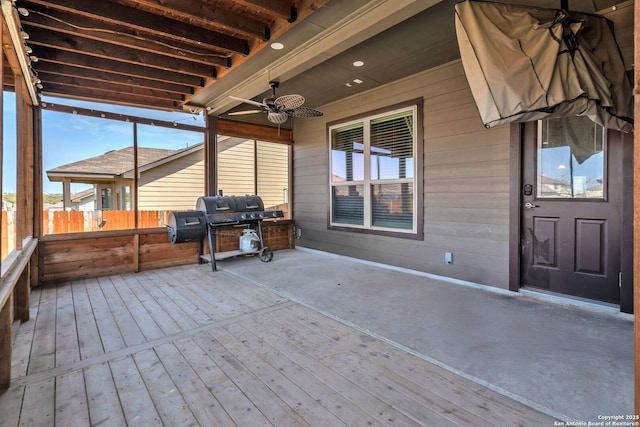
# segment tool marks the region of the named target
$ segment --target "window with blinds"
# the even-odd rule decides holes
[[[410,232],[416,232],[416,201],[415,180],[416,126],[415,122],[416,106],[406,108],[330,127],[331,149],[330,163],[331,209],[331,225],[368,229]]]

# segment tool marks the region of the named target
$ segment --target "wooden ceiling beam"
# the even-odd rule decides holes
[[[56,75],[74,77],[79,77],[100,82],[109,82],[121,85],[129,85],[137,87],[159,90],[180,94],[191,95],[195,94],[195,87],[139,77],[99,70],[94,70],[59,64],[43,61],[38,63],[38,74],[46,73],[52,75]]]
[[[82,88],[56,84],[47,86],[42,91],[43,95],[68,98],[71,97],[75,99],[94,101],[111,102],[124,105],[135,106],[145,108],[153,108],[174,111],[180,109],[178,102],[151,97],[149,97],[105,91],[84,87]]]
[[[292,13],[292,9],[294,6],[294,2],[288,1],[259,0],[237,0],[237,3],[245,5],[248,7],[254,8],[278,18],[284,19],[290,22],[296,21]]]
[[[191,125],[178,122],[172,122],[135,116],[109,112],[79,107],[70,105],[47,103],[43,108],[48,111],[52,111],[85,116],[140,124],[144,125],[162,127],[197,132],[205,132],[204,126]]]
[[[103,81],[90,80],[83,77],[71,76],[63,76],[54,74],[50,74],[41,72],[38,76],[46,86],[52,88],[58,85],[63,85],[72,87],[76,87],[80,89],[89,87],[95,90],[117,94],[124,96],[138,96],[148,98],[157,98],[161,100],[170,100],[181,104],[185,99],[185,95],[179,94],[173,92],[163,91],[129,85],[124,86]]]
[[[198,26],[215,30],[219,30],[224,33],[249,38],[265,38],[265,27],[269,26],[273,19],[260,21],[247,14],[239,14],[207,2],[200,0],[113,0],[117,3],[139,9],[147,10],[158,15],[165,14],[183,22],[192,23]]]
[[[71,39],[59,33],[30,26],[25,23],[23,27],[29,33],[34,35],[30,45],[37,55],[36,45],[73,52],[84,53],[100,58],[109,59],[126,63],[138,64],[163,70],[174,71],[201,77],[216,78],[217,70],[215,66],[196,63],[129,48],[115,45],[105,42],[77,37]]]
[[[66,91],[77,96],[84,90],[83,100],[96,96],[97,101],[117,98],[116,102],[139,105],[159,104],[152,99],[162,100],[161,108],[180,109],[210,87],[267,46],[267,40],[279,37],[330,0],[103,0],[91,2],[86,0],[17,0],[16,5],[29,11],[20,17],[22,27],[31,36],[26,42],[39,60],[30,64],[44,85],[43,94],[56,92],[59,97]],[[142,99],[125,102],[134,95]],[[118,99],[115,92],[122,92],[123,99]]]
[[[52,2],[45,0],[25,0],[22,6],[28,9],[30,4],[42,5],[48,8],[60,10],[94,19],[96,23],[95,28],[102,28],[100,22],[108,22],[135,30],[140,34],[156,34],[179,40],[189,41],[196,45],[204,44],[214,48],[218,48],[237,53],[248,54],[248,44],[247,40],[227,35],[143,11],[104,0],[96,2],[89,2],[85,0],[56,0]]]
[[[45,61],[60,64],[100,71],[106,71],[136,77],[146,78],[171,83],[183,84],[188,86],[197,87],[204,87],[206,82],[203,78],[186,74],[147,67],[142,65],[127,63],[85,55],[84,54],[57,50],[46,48],[40,48],[38,54],[41,62]]]
[[[57,32],[72,36],[80,36],[88,39],[99,40],[120,46],[127,47],[189,61],[205,64],[213,64],[227,67],[229,54],[224,52],[220,49],[206,49],[202,47],[165,37],[151,36],[141,36],[134,34],[121,32],[118,26],[106,23],[99,29],[89,29],[95,26],[95,22],[89,18],[77,15],[74,16],[66,12],[58,10],[49,10],[40,5],[31,5],[29,20],[23,23],[24,26],[37,27],[48,31]]]

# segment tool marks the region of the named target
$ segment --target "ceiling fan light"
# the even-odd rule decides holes
[[[287,113],[283,112],[269,112],[268,115],[268,120],[272,122],[272,123],[281,124],[285,123],[287,121],[288,117]]]

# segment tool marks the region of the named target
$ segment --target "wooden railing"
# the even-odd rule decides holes
[[[2,276],[0,282],[0,388],[8,387],[11,379],[12,327],[14,321],[19,320],[23,322],[29,320],[31,273],[31,267],[32,257],[38,243],[37,239],[27,238],[22,243],[22,248],[13,252],[3,260],[2,269]]]
[[[46,235],[100,231],[126,230],[135,228],[134,219],[134,211],[110,210],[102,211],[43,211],[43,234]],[[3,230],[1,244],[2,258],[6,257],[15,247],[15,235],[14,231],[15,212],[2,211],[1,226]],[[156,228],[165,226],[171,211],[167,210],[147,210],[138,212],[138,229]],[[288,218],[288,204],[267,208],[269,209],[279,209],[285,211],[285,218]]]
[[[38,250],[38,283],[45,283],[135,272],[157,268],[198,263],[199,247],[198,242],[189,242],[177,244],[170,244],[166,228],[157,228],[116,230],[100,232],[67,233],[46,235],[40,239]],[[265,245],[275,251],[295,247],[295,240],[293,236],[293,221],[277,219],[264,226],[264,235]],[[217,247],[220,251],[237,249],[242,229],[235,227],[217,229],[224,241],[218,240]]]

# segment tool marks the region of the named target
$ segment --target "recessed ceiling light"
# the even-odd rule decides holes
[[[283,44],[279,42],[275,42],[270,45],[272,49],[277,50],[282,50],[284,48],[284,44]]]
[[[358,60],[353,62],[353,66],[358,67],[360,67],[364,65],[364,61]]]

